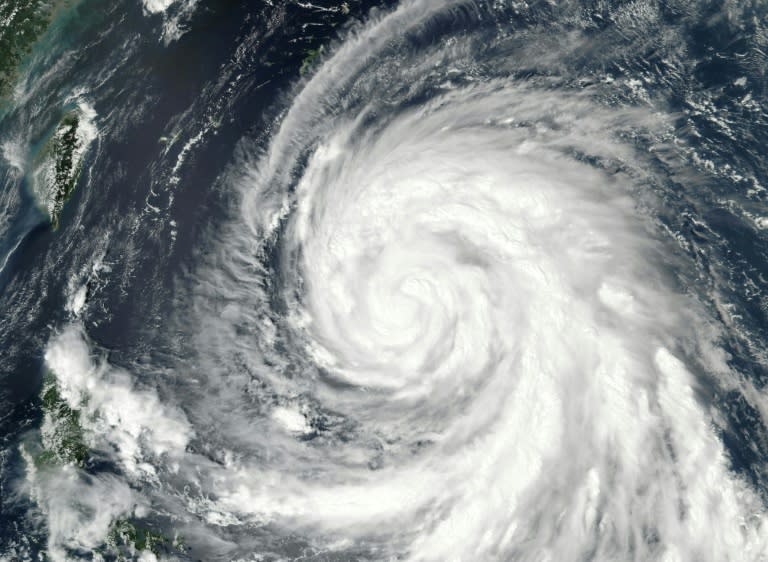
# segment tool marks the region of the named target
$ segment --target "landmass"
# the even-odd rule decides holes
[[[41,429],[42,452],[35,457],[35,463],[38,467],[71,464],[82,467],[89,456],[89,450],[85,443],[83,429],[80,423],[80,411],[72,408],[61,395],[55,379],[51,378],[44,383],[42,392],[43,422]]]
[[[68,2],[51,0],[4,0],[0,5],[0,98],[4,98],[9,94],[18,75],[18,71],[21,64],[39,38],[48,28],[57,9]]]
[[[47,215],[54,230],[59,227],[61,214],[65,204],[71,197],[81,174],[83,160],[88,148],[96,136],[96,132],[93,122],[96,113],[88,106],[82,102],[79,106],[66,112],[34,158],[33,170],[31,176],[31,189],[40,207]]]

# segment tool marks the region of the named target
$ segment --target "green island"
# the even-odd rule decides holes
[[[44,384],[41,394],[44,419],[41,429],[41,449],[32,458],[37,469],[47,470],[54,469],[67,465],[72,465],[83,468],[90,457],[90,451],[84,439],[84,430],[81,424],[81,412],[71,407],[63,397],[54,378],[49,375]],[[177,536],[173,538],[124,517],[113,522],[100,551],[114,557],[118,560],[132,560],[136,553],[148,551],[156,555],[171,553],[184,553],[185,547],[182,538]]]
[[[65,112],[48,139],[43,140],[43,147],[34,158],[31,179],[31,186],[38,203],[48,216],[54,229],[58,228],[60,215],[64,205],[71,196],[80,174],[83,154],[91,140],[91,129],[82,125],[90,116],[85,114],[80,107]],[[3,0],[0,4],[0,114],[11,106],[13,89],[30,58],[32,53],[61,11],[76,4],[76,0]]]
[[[63,398],[55,381],[52,377],[43,386],[42,394],[43,422],[41,430],[42,451],[34,457],[35,464],[39,468],[71,464],[82,467],[89,457],[89,449],[85,443],[83,429],[80,422],[80,411],[72,408]]]
[[[71,112],[62,119],[53,138],[52,147],[55,169],[55,178],[53,204],[51,215],[51,221],[54,228],[58,227],[59,217],[64,204],[70,197],[73,191],[81,170],[81,162],[75,160],[76,150],[82,145],[78,136],[78,127],[80,123],[80,118],[76,112]]]
[[[39,206],[48,216],[53,228],[58,228],[62,211],[66,202],[71,198],[81,173],[83,158],[93,138],[91,136],[92,126],[83,110],[79,106],[65,113],[34,159],[34,167],[31,177],[31,187]]]
[[[311,69],[315,63],[317,58],[324,52],[324,48],[325,47],[321,46],[317,49],[311,49],[306,52],[305,57],[302,62],[300,69],[300,74],[303,75],[307,73]]]
[[[185,548],[183,542],[179,537],[171,538],[161,533],[135,523],[128,519],[119,519],[113,523],[106,541],[106,545],[112,555],[116,555],[118,560],[124,560],[138,552],[149,551],[156,555],[172,552],[183,553]]]

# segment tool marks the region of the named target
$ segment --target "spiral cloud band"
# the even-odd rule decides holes
[[[705,403],[699,396],[696,373],[734,378],[716,345],[713,324],[692,296],[679,293],[669,272],[680,258],[654,230],[652,188],[659,183],[651,163],[669,124],[651,108],[607,103],[598,87],[578,87],[557,78],[555,61],[538,61],[549,72],[532,73],[510,53],[512,40],[494,27],[493,9],[464,2],[435,3],[412,0],[351,33],[288,103],[271,138],[226,179],[242,190],[240,212],[217,241],[221,248],[197,273],[195,359],[187,381],[150,395],[153,404],[168,400],[132,422],[148,429],[117,432],[109,399],[89,401],[97,420],[89,430],[108,442],[120,441],[125,477],[154,482],[154,502],[181,513],[210,549],[251,550],[238,531],[265,548],[264,530],[305,543],[312,552],[364,559],[453,560],[600,560],[727,561],[767,559],[768,543],[762,498],[732,468]],[[96,366],[70,367],[68,355],[78,337],[70,330],[52,342],[46,359],[59,378],[98,396],[108,396],[102,385],[121,384],[124,392],[140,393],[102,364],[96,392],[73,374]],[[497,65],[478,65],[480,51]],[[478,31],[457,32],[470,19]]]

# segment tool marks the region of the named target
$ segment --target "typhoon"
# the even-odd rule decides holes
[[[163,136],[143,211],[115,220],[103,236],[84,241],[55,320],[40,343],[42,411],[2,458],[20,468],[3,485],[18,513],[25,504],[30,539],[13,538],[0,560],[24,559],[37,549],[51,560],[293,560],[758,562],[768,560],[765,466],[768,444],[762,288],[766,251],[762,154],[737,142],[766,137],[765,111],[745,89],[754,78],[754,52],[742,36],[739,76],[712,88],[692,51],[705,22],[717,21],[719,34],[758,25],[757,7],[731,3],[550,3],[405,0],[375,8],[310,4],[302,8],[357,18],[302,63],[300,75],[285,83],[259,122],[239,136],[209,184],[211,214],[173,206],[184,197],[185,167],[205,166],[204,146],[213,144],[233,109],[246,55],[268,49],[267,33],[240,40],[236,61],[172,125],[190,137],[177,151],[173,135]],[[89,144],[78,145],[88,195],[65,205],[56,232],[67,229],[68,209],[94,204],[97,163],[110,160],[108,137],[116,127],[94,93],[77,90],[72,107],[89,107]],[[172,242],[193,212],[200,222],[181,266],[169,266],[172,252],[141,261],[137,235],[163,208],[173,209]],[[157,49],[172,49],[194,33],[199,3],[148,2],[136,16],[158,24]],[[111,285],[153,305],[121,313],[145,325],[136,337],[105,296]],[[157,281],[157,296],[131,284],[142,275]],[[267,21],[289,21],[284,8]]]

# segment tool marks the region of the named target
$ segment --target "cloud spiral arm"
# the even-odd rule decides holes
[[[574,88],[551,74],[521,79],[490,25],[443,40],[432,37],[462,18],[482,21],[488,9],[464,2],[433,3],[414,0],[387,14],[379,14],[343,42],[292,99],[267,147],[244,163],[247,172],[235,174],[243,196],[239,214],[220,239],[221,249],[199,272],[195,307],[199,369],[183,397],[189,422],[172,419],[185,435],[164,441],[163,455],[176,463],[167,493],[211,527],[274,528],[305,539],[319,551],[358,552],[375,560],[397,555],[412,560],[764,560],[768,555],[762,499],[732,468],[705,405],[697,396],[696,370],[728,371],[710,340],[711,324],[702,308],[675,291],[664,261],[667,249],[639,205],[655,174],[643,139],[661,137],[666,119],[650,110],[601,103],[594,90]],[[497,54],[498,69],[478,66],[478,49]]]

